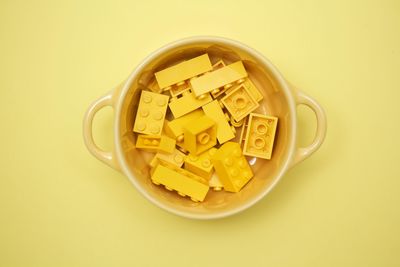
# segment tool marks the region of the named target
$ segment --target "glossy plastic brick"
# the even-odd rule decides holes
[[[157,185],[163,184],[168,191],[176,190],[180,196],[189,196],[191,200],[196,202],[203,201],[207,194],[209,190],[209,186],[207,180],[192,173],[188,171],[183,169],[167,163],[161,160],[158,165],[153,169],[151,177],[152,182]]]
[[[141,93],[141,95],[138,108],[134,125],[133,131],[138,133],[156,135],[161,135],[161,134],[168,105],[169,96],[164,95],[143,90]]]
[[[175,148],[172,154],[157,153],[156,155],[155,155],[150,163],[150,166],[155,167],[159,162],[161,160],[165,161],[177,167],[182,167],[183,164],[185,160],[186,156],[185,154],[176,149]]]
[[[221,99],[221,101],[226,108],[232,116],[236,121],[240,121],[254,110],[259,106],[258,102],[254,99],[246,88],[242,84],[235,89],[231,91],[231,92]]]
[[[177,142],[182,142],[183,140],[183,126],[189,122],[194,120],[200,118],[204,113],[202,109],[197,109],[181,117],[166,122],[164,129],[167,135],[177,140]]]
[[[188,93],[190,94],[186,94],[181,97],[170,102],[169,106],[172,113],[175,118],[178,118],[192,111],[197,109],[206,104],[212,101],[212,97],[208,94],[207,94],[202,98],[196,98],[193,93]]]
[[[219,88],[230,87],[232,83],[245,77],[247,77],[247,73],[241,61],[239,61],[234,63],[206,74],[200,77],[190,80],[191,84],[192,90],[196,96],[200,96],[204,94],[214,90],[218,90]]]
[[[202,154],[196,156],[191,154],[186,157],[185,162],[184,168],[208,180],[210,179],[213,173],[213,166],[211,160],[211,156],[215,153],[217,149],[216,148],[212,148],[207,151],[202,153]]]
[[[222,183],[225,190],[231,192],[239,192],[248,182],[253,176],[252,171],[246,159],[243,155],[239,144],[234,142],[227,142],[220,147],[217,152],[213,155],[212,160],[215,170],[219,178]]]
[[[251,113],[249,118],[243,149],[244,155],[267,159],[271,158],[274,142],[277,127],[278,119],[277,117],[263,115],[261,114]]]
[[[217,141],[216,140],[216,128],[217,128],[215,123],[212,119],[207,116],[203,115],[203,116],[188,123],[183,127],[184,133],[184,148],[190,152],[191,154],[198,155],[203,152],[216,145]]]
[[[262,94],[254,84],[251,80],[250,78],[245,78],[241,84],[239,85],[243,85],[257,102],[261,101],[263,99],[263,95]],[[237,86],[236,86],[227,90],[226,93],[227,94],[231,91],[237,88]]]
[[[211,102],[202,107],[203,110],[205,114],[206,115],[211,118],[216,122],[217,126],[217,138],[219,143],[222,144],[229,140],[230,140],[235,137],[235,133],[232,129],[228,121],[229,117],[228,114],[224,114],[224,113],[217,100],[215,100]]]
[[[205,54],[180,63],[155,73],[156,78],[160,88],[165,89],[171,86],[183,81],[201,74],[208,71],[212,71],[212,66],[207,53]]]
[[[216,174],[214,173],[211,177],[209,181],[209,187],[213,189],[215,191],[221,191],[223,189],[223,185],[222,183]]]
[[[173,153],[175,146],[176,143],[174,139],[168,137],[163,135],[162,136],[148,135],[138,135],[136,143],[136,148],[144,150],[150,152]]]

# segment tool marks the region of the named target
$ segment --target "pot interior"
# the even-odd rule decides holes
[[[139,69],[137,74],[131,81],[124,97],[119,116],[120,125],[118,134],[123,158],[121,159],[128,168],[130,173],[126,173],[143,192],[154,201],[165,208],[179,214],[198,218],[217,217],[230,212],[240,210],[265,193],[280,176],[283,167],[288,159],[290,148],[293,142],[291,124],[292,117],[290,113],[288,98],[280,83],[276,78],[272,70],[251,52],[238,46],[221,42],[205,42],[188,43],[170,47],[151,57],[144,66]],[[181,197],[175,192],[167,191],[164,187],[155,185],[151,182],[149,162],[154,154],[135,149],[136,138],[132,130],[138,105],[141,89],[148,88],[156,86],[154,73],[167,67],[200,55],[207,52],[213,64],[221,59],[227,64],[242,60],[250,78],[257,87],[263,93],[263,98],[258,109],[253,112],[279,117],[273,152],[271,160],[247,157],[254,173],[253,179],[238,193],[233,193],[222,191],[209,191],[204,202],[196,203],[185,197]],[[237,128],[236,142],[239,138],[241,128]]]

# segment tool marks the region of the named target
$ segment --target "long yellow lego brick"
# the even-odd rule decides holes
[[[204,95],[206,96],[200,99],[196,97],[193,93],[189,93],[189,94],[184,95],[180,98],[174,100],[170,102],[169,106],[172,113],[175,118],[178,118],[204,105],[212,101],[212,97],[208,94]]]
[[[185,154],[176,149],[171,153],[173,154],[158,153],[154,156],[150,163],[150,166],[155,167],[156,167],[160,160],[162,160],[174,165],[178,167],[181,167],[183,164],[185,160],[186,156]]]
[[[194,79],[190,81],[192,88],[192,90],[196,96],[200,96],[213,90],[219,88],[236,81],[243,78],[247,77],[247,73],[243,65],[242,61],[239,61],[221,68]]]
[[[211,102],[202,107],[203,110],[205,114],[206,115],[216,122],[217,126],[217,138],[219,143],[222,144],[229,140],[230,140],[235,137],[235,135],[231,128],[231,127],[228,121],[217,100],[215,100]]]
[[[277,117],[262,115],[263,114],[250,113],[245,139],[244,143],[243,150],[244,155],[262,158],[267,159],[271,158],[278,121]]]
[[[212,71],[212,66],[207,53],[203,55],[199,56],[170,67],[155,73],[155,76],[159,86],[162,89],[178,83],[179,82],[183,81],[201,74],[208,71]]]
[[[173,139],[163,135],[162,136],[148,135],[138,135],[136,143],[136,148],[151,152],[173,153],[173,152],[175,148],[176,141]]]
[[[173,190],[177,191],[179,195],[184,196],[189,196],[194,202],[203,201],[207,194],[209,189],[208,181],[203,178],[196,175],[188,171],[160,161],[153,171],[151,176],[151,180],[157,185],[161,184],[164,185],[167,190]]]
[[[176,139],[183,135],[183,126],[189,122],[196,119],[201,117],[204,113],[202,109],[197,109],[181,117],[172,120],[167,122],[164,127],[166,134],[172,138]]]

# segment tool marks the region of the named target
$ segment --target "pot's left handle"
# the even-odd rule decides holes
[[[94,101],[88,108],[84,116],[83,125],[83,136],[85,144],[90,153],[98,159],[114,169],[119,171],[120,169],[115,156],[114,152],[105,151],[98,147],[94,141],[93,136],[92,129],[93,119],[96,113],[101,109],[107,106],[114,108],[114,99],[113,95],[115,90],[113,90],[108,93]]]

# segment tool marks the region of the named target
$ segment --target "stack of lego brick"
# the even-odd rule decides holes
[[[142,90],[135,121],[133,131],[138,134],[136,140],[136,148],[155,153],[151,163],[151,179],[153,183],[164,186],[168,190],[173,190],[183,197],[187,196],[195,202],[204,200],[211,187],[216,191],[223,190],[230,192],[239,192],[253,177],[253,172],[245,156],[267,159],[271,158],[278,118],[253,112],[259,107],[259,103],[263,98],[262,94],[250,79],[242,61],[238,61],[227,65],[221,60],[212,64],[207,53],[169,67],[155,73],[157,85],[146,90]],[[238,135],[236,128],[241,129]]]

